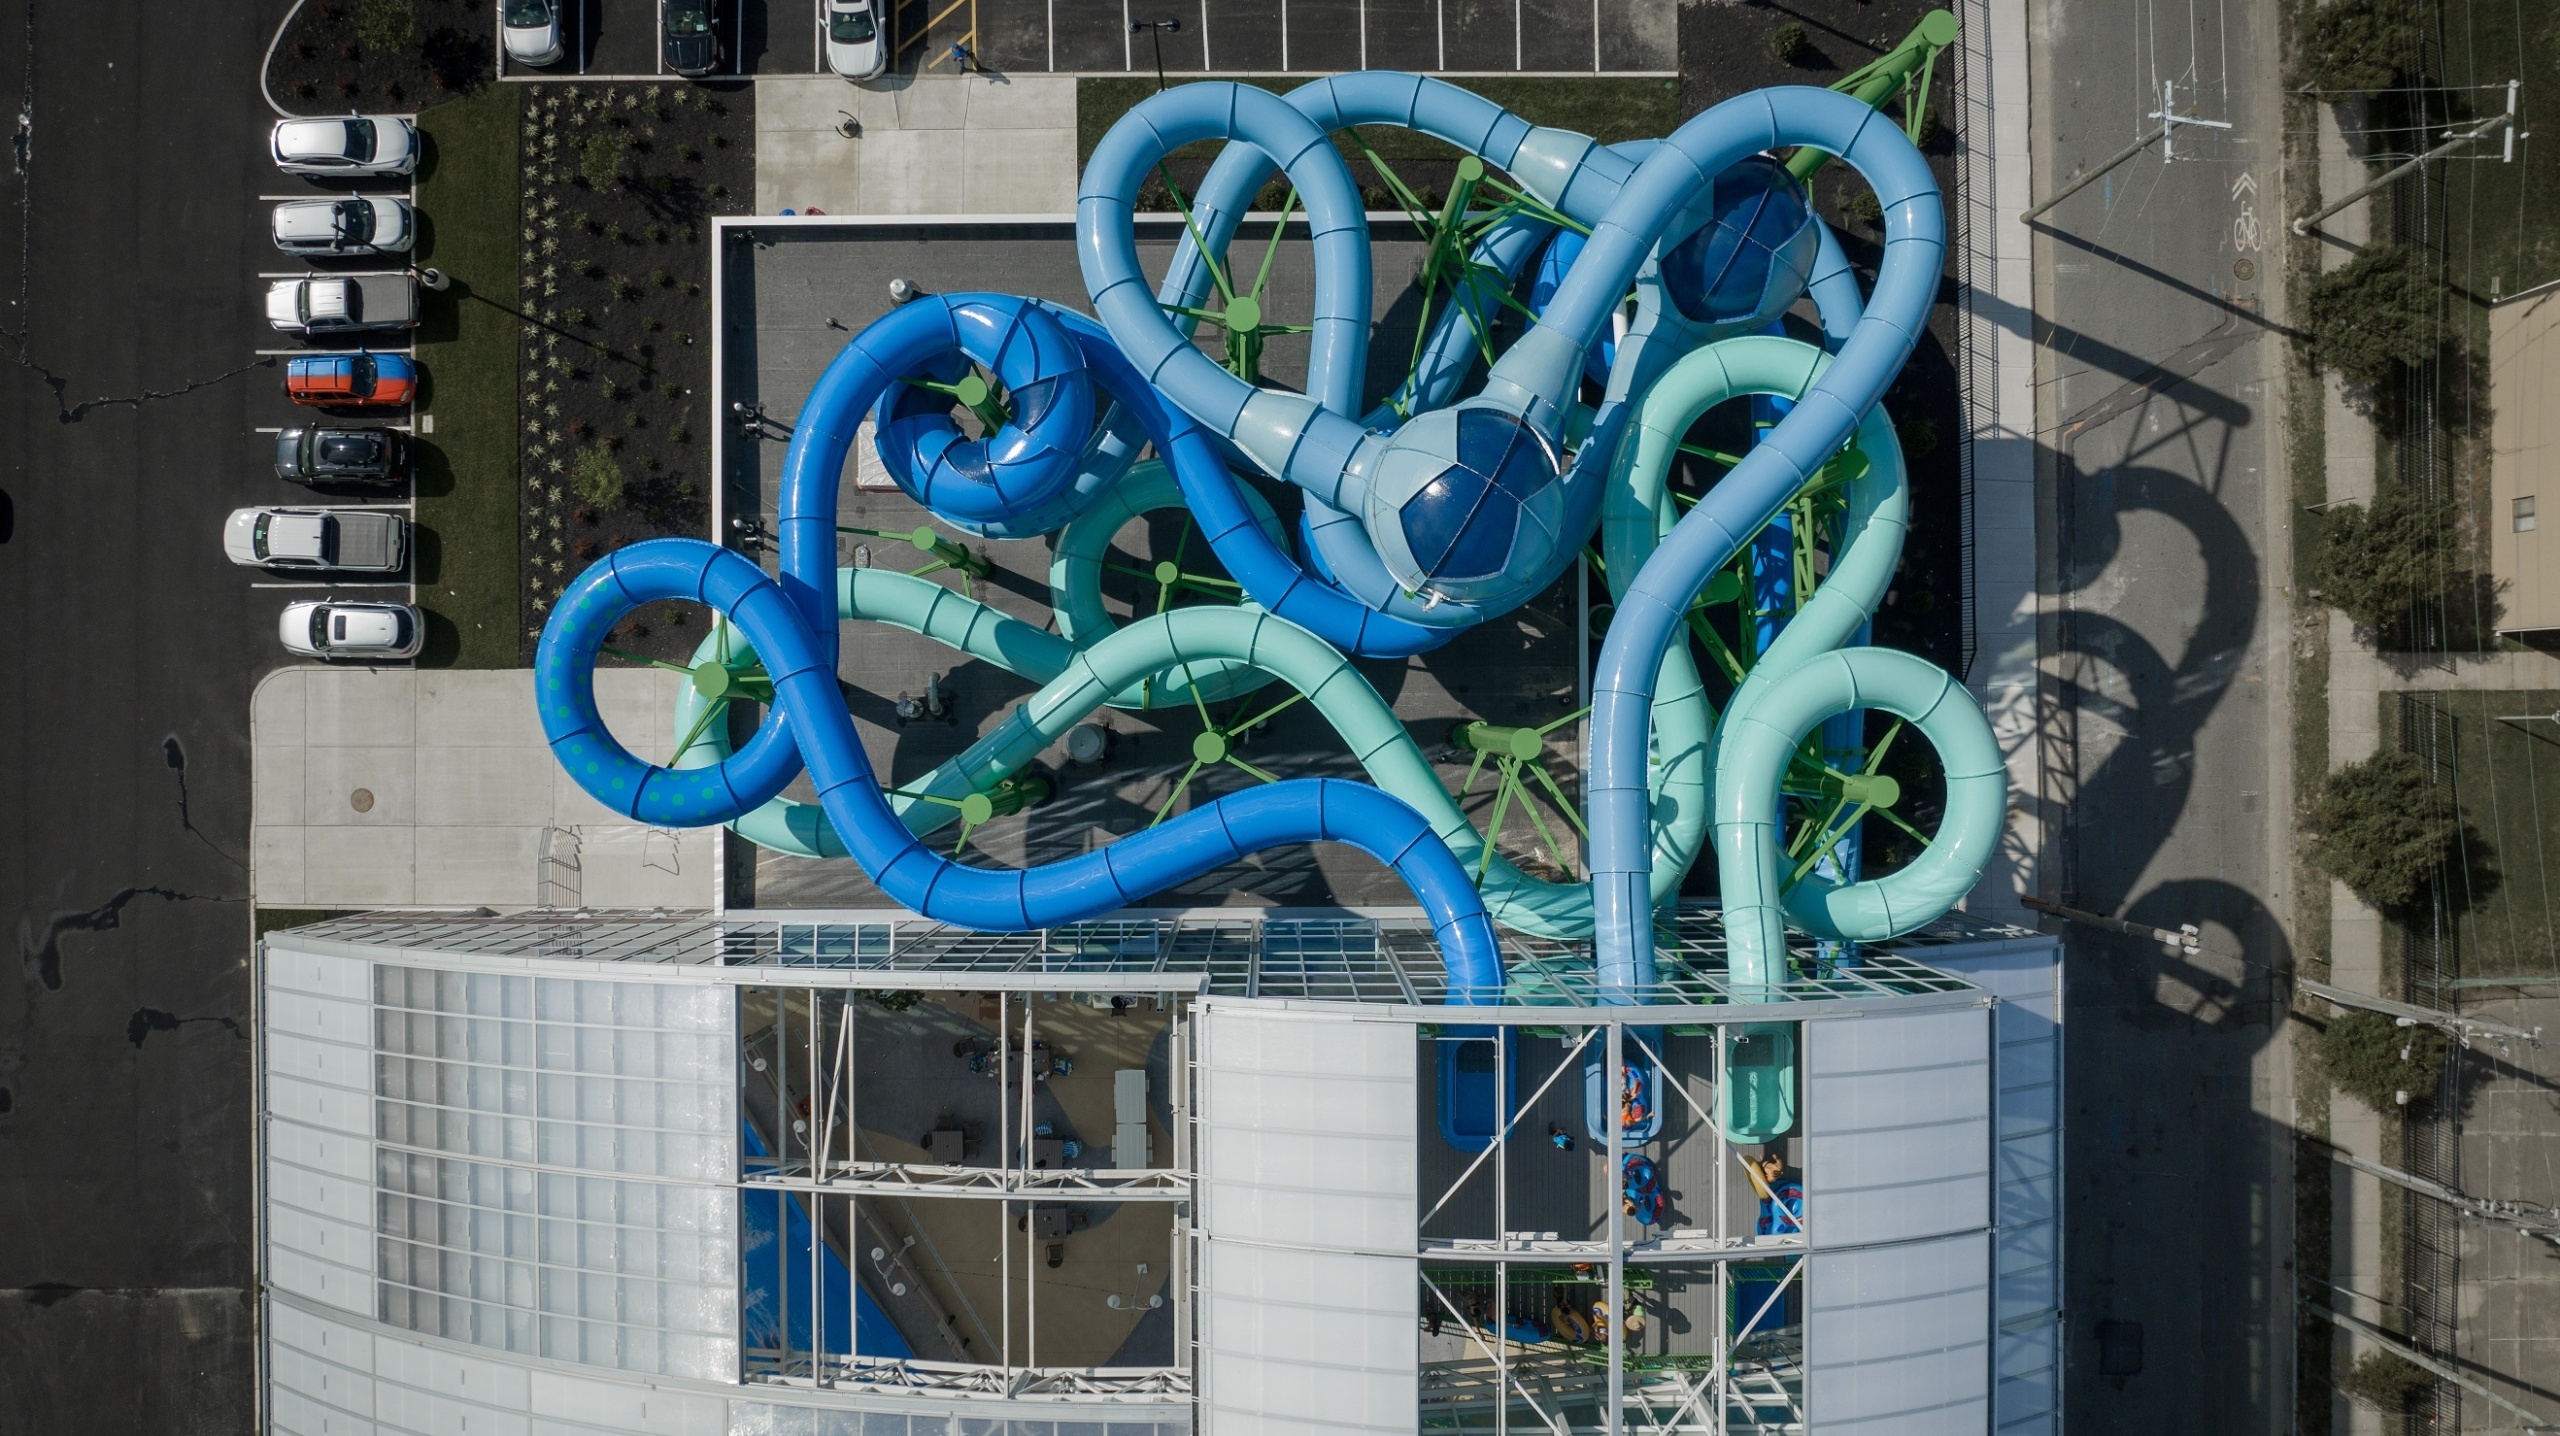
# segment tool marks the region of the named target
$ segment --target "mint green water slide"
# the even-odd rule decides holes
[[[2006,802],[2005,772],[1988,721],[1952,677],[1913,655],[1875,647],[1839,647],[1871,616],[1891,582],[1907,531],[1910,501],[1906,462],[1881,404],[1867,410],[1845,455],[1818,469],[1811,483],[1846,482],[1847,512],[1828,573],[1737,688],[1713,743],[1715,837],[1731,974],[1737,997],[1772,991],[1785,979],[1785,920],[1820,936],[1867,942],[1896,936],[1949,909],[1971,889],[1998,838]],[[1948,799],[1938,834],[1913,862],[1883,877],[1836,885],[1789,858],[1781,829],[1783,787],[1808,735],[1829,716],[1858,708],[1890,711],[1916,727],[1937,748]],[[1723,401],[1746,394],[1801,396],[1831,363],[1820,349],[1775,336],[1750,336],[1709,346],[1684,357],[1649,392],[1619,459],[1603,508],[1603,539],[1611,575],[1635,570],[1678,519],[1666,480],[1680,441],[1701,414]],[[1720,1124],[1733,1141],[1763,1141],[1795,1125],[1791,1025],[1746,1026],[1723,1091]],[[1867,771],[1832,776],[1848,806],[1838,832],[1901,796],[1892,777]],[[1828,827],[1812,844],[1817,855],[1833,840]]]
[[[1917,657],[1889,649],[1840,647],[1872,614],[1892,581],[1909,521],[1910,495],[1903,455],[1884,409],[1877,404],[1862,417],[1849,454],[1817,474],[1816,483],[1845,470],[1849,511],[1827,577],[1752,668],[1734,696],[1713,744],[1715,842],[1736,986],[1773,986],[1782,979],[1785,919],[1819,936],[1860,942],[1887,939],[1945,912],[1971,890],[1998,837],[2006,804],[2005,769],[1986,718],[1952,677]],[[1882,877],[1842,885],[1790,870],[1779,825],[1782,787],[1802,740],[1820,720],[1861,707],[1894,713],[1918,729],[1935,747],[1947,783],[1947,806],[1937,834],[1915,861]],[[1678,517],[1665,485],[1680,440],[1700,415],[1727,399],[1756,393],[1791,398],[1806,392],[1832,362],[1819,348],[1776,336],[1748,336],[1708,346],[1686,356],[1649,390],[1603,505],[1603,540],[1612,576],[1639,566]],[[1892,779],[1879,774],[1842,774],[1854,821],[1870,807],[1890,807],[1900,796]]]
[[[877,569],[838,570],[840,615],[904,628],[1044,685],[969,749],[890,795],[894,811],[920,837],[962,817],[960,801],[993,790],[1098,709],[1190,705],[1192,680],[1208,702],[1276,679],[1306,696],[1376,783],[1414,807],[1468,869],[1484,864],[1481,892],[1495,921],[1521,932],[1566,939],[1588,936],[1592,922],[1588,885],[1551,882],[1528,875],[1485,845],[1403,723],[1346,656],[1304,629],[1251,605],[1177,608],[1115,629],[1099,598],[1098,574],[1111,537],[1130,518],[1180,505],[1179,493],[1159,463],[1137,465],[1113,494],[1062,533],[1051,575],[1062,634],[1051,633],[925,578]],[[1708,710],[1694,664],[1682,649],[1667,657],[1656,721],[1663,758],[1656,766],[1655,891],[1667,901],[1698,854],[1706,833]],[[795,857],[841,857],[847,851],[816,805],[778,797],[730,823],[734,831],[760,845]],[[728,755],[725,725],[699,721],[709,699],[698,684],[682,689],[673,719],[678,736],[696,735],[673,767],[706,767]],[[726,640],[717,632],[696,652],[696,665],[716,664]]]

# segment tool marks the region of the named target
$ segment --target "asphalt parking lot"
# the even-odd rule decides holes
[[[1373,67],[1431,72],[1670,73],[1676,69],[1676,0],[1616,0],[1601,6],[1578,0],[1130,0],[1061,4],[1054,0],[877,0],[900,70],[947,71],[955,44],[968,45],[982,67],[995,72],[1132,73],[1162,68],[1169,74],[1328,73]],[[510,79],[675,78],[661,63],[658,0],[568,0],[562,17],[567,57],[539,70],[502,59],[501,74]],[[722,44],[721,76],[821,72],[823,0],[714,0],[714,22]]]

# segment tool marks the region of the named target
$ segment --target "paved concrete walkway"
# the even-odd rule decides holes
[[[756,213],[820,210],[829,215],[1072,214],[1077,177],[1075,86],[1072,76],[977,76],[896,76],[858,87],[831,76],[776,76],[756,81],[757,161]],[[860,122],[860,138],[848,138],[839,131],[847,113]]]
[[[259,906],[334,909],[425,907],[710,908],[716,895],[717,829],[665,830],[633,824],[590,799],[559,766],[546,746],[533,708],[530,670],[455,671],[302,667],[271,673],[253,697],[253,896]],[[665,763],[675,742],[668,715],[682,675],[660,670],[605,669],[596,673],[598,703],[609,725],[645,759]]]

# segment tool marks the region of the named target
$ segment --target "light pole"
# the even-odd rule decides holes
[[[1145,31],[1150,33],[1160,93],[1166,85],[1161,48],[1161,36],[1165,33],[1180,34],[1182,27],[1181,20],[1177,17],[1158,20],[1134,20],[1129,23],[1129,33],[1133,35]]]

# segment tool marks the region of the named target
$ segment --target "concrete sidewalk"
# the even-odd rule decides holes
[[[756,213],[824,211],[828,215],[1072,214],[1076,187],[1076,80],[1071,76],[1027,75],[894,75],[868,85],[853,85],[832,76],[765,76],[756,81],[757,160]],[[848,115],[860,124],[859,138],[847,137],[840,129]]]
[[[586,796],[552,757],[533,707],[531,670],[429,670],[299,667],[274,672],[259,685],[252,702],[252,893],[258,906],[333,909],[436,907],[710,908],[717,894],[718,829],[662,830],[632,823]],[[602,669],[595,674],[598,704],[612,730],[646,760],[665,763],[675,742],[669,714],[683,675],[656,669]]]

